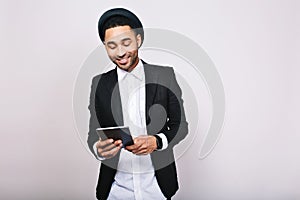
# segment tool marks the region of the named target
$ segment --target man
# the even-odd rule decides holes
[[[138,50],[144,41],[144,32],[142,24],[135,14],[123,8],[117,8],[106,11],[100,18],[98,25],[99,35],[111,60],[117,67],[106,73],[94,77],[92,82],[89,107],[90,113],[90,121],[88,137],[89,148],[97,159],[101,160],[101,164],[96,193],[97,199],[156,199],[171,199],[178,189],[177,175],[173,151],[173,147],[181,141],[188,134],[188,125],[185,118],[181,91],[172,68],[151,65],[139,59]],[[96,135],[96,128],[123,126],[129,126],[130,132],[134,140],[134,144],[123,148],[122,140],[113,141],[111,138],[102,140]]]

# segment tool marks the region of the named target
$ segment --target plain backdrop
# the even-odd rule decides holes
[[[198,156],[200,143],[196,140],[177,162],[180,185],[180,189],[173,199],[234,200],[293,200],[300,199],[300,144],[299,116],[300,112],[299,41],[299,0],[251,0],[173,1],[169,0],[159,1],[122,0],[116,1],[50,0],[0,0],[0,67],[0,119],[1,123],[0,156],[0,198],[8,200],[27,199],[50,199],[95,199],[95,189],[99,164],[86,149],[78,134],[73,115],[72,104],[74,84],[83,63],[89,55],[100,43],[97,33],[96,25],[100,14],[111,7],[126,7],[136,13],[141,19],[145,27],[166,29],[178,32],[190,38],[202,47],[213,61],[223,81],[226,98],[226,119],[221,137],[214,149],[205,159],[200,160]],[[191,111],[193,105],[185,105]]]

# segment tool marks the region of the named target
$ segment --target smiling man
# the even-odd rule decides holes
[[[88,137],[88,142],[90,149],[97,159],[101,161],[100,171],[96,191],[97,199],[109,199],[113,200],[134,199],[138,200],[143,199],[171,199],[178,189],[177,175],[173,151],[173,147],[181,141],[188,134],[188,126],[185,117],[181,90],[177,82],[172,68],[148,64],[140,59],[138,51],[144,41],[144,32],[142,24],[135,14],[123,8],[117,8],[106,11],[100,18],[98,25],[99,36],[104,45],[110,60],[116,65],[115,69],[93,78],[91,89],[89,111],[90,109],[90,121]],[[96,128],[115,127],[118,126],[128,126],[131,134],[134,139],[134,144],[124,147],[121,140],[106,139],[100,140],[96,132]]]

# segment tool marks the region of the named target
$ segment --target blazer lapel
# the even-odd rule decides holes
[[[157,83],[158,76],[154,73],[154,70],[152,66],[147,64],[148,63],[143,62],[144,66],[145,77],[146,91],[146,113],[145,111],[146,117],[146,124],[148,125],[150,122],[149,112],[149,108],[153,105],[155,94],[156,94],[157,84],[154,83]]]
[[[121,102],[120,93],[117,75],[117,71],[116,68],[115,68],[106,81],[106,85],[109,93],[111,96],[107,98],[110,100],[111,104],[111,110],[113,115],[114,121],[115,119],[116,126],[122,126],[124,125],[123,120],[122,106]]]

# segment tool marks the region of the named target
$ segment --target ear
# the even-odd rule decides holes
[[[142,38],[140,34],[136,34],[138,35],[136,36],[138,48],[140,48],[140,47],[142,43]]]

